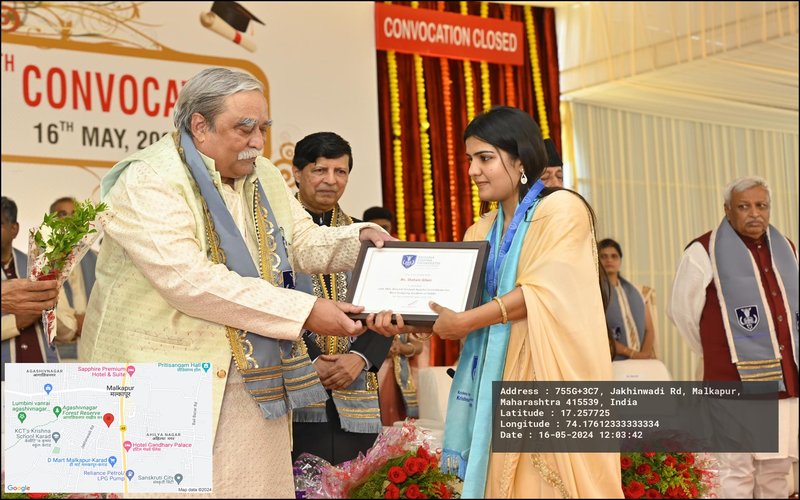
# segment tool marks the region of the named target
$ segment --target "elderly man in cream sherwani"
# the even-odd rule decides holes
[[[217,497],[294,497],[288,411],[325,398],[325,389],[308,381],[314,367],[303,363],[301,334],[307,329],[327,335],[356,336],[366,329],[346,316],[347,312],[361,312],[361,308],[316,297],[293,290],[293,269],[309,273],[332,273],[351,269],[363,239],[380,246],[391,237],[371,223],[332,228],[317,226],[290,193],[279,171],[261,154],[269,121],[262,85],[251,76],[221,68],[203,70],[185,84],[175,109],[176,132],[117,164],[102,181],[101,195],[113,213],[98,259],[96,284],[89,302],[79,354],[80,362],[211,362],[213,373],[213,495]]]

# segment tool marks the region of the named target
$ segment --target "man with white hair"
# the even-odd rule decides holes
[[[261,155],[270,121],[262,84],[248,74],[212,67],[191,78],[182,89],[174,113],[175,132],[117,164],[102,180],[101,195],[111,213],[98,259],[95,285],[88,306],[79,353],[80,362],[212,362],[213,495],[219,498],[294,498],[288,411],[327,399],[323,386],[304,382],[315,371],[306,355],[302,335],[306,329],[332,336],[355,336],[366,331],[362,324],[346,316],[363,308],[294,291],[294,270],[310,273],[331,273],[352,269],[362,240],[370,240],[380,248],[390,236],[373,224],[356,224],[333,228],[317,226],[292,195],[278,169]]]
[[[798,257],[794,245],[774,227],[769,224],[771,193],[766,181],[758,177],[743,177],[729,184],[724,191],[725,217],[717,228],[697,238],[686,248],[675,277],[668,314],[691,349],[703,358],[704,381],[741,381],[745,390],[754,383],[774,381],[780,389],[778,407],[778,429],[779,448],[777,453],[718,453],[720,475],[720,498],[787,498],[790,492],[787,477],[792,459],[797,460],[798,432],[798,377],[797,340],[800,317],[798,310]]]

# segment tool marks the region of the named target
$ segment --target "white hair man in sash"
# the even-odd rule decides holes
[[[297,356],[305,329],[333,336],[357,336],[366,330],[360,321],[353,322],[345,313],[362,311],[360,307],[321,298],[294,290],[294,270],[310,273],[330,273],[348,270],[355,264],[361,240],[370,240],[380,247],[390,236],[373,224],[356,224],[334,228],[317,226],[291,194],[279,170],[261,155],[270,121],[262,84],[248,74],[212,67],[191,78],[182,89],[174,113],[175,132],[117,164],[102,180],[101,195],[113,215],[105,227],[105,238],[98,257],[96,280],[89,302],[79,352],[80,362],[210,362],[212,373],[213,497],[295,498],[290,453],[290,411],[326,399],[325,389],[303,385],[302,380],[315,372],[307,356]]]
[[[758,177],[744,177],[730,183],[724,191],[725,217],[716,229],[697,238],[686,248],[675,277],[668,313],[691,349],[703,358],[704,381],[741,381],[746,391],[748,384],[773,381],[780,387],[778,406],[778,428],[779,448],[777,453],[719,453],[720,489],[718,495],[722,498],[787,498],[790,492],[787,477],[793,459],[798,457],[798,362],[797,358],[798,324],[798,260],[795,246],[774,227],[769,224],[771,193],[766,181]]]

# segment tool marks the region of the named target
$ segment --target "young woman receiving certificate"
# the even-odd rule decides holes
[[[498,107],[474,118],[464,133],[469,172],[486,207],[494,200],[499,208],[486,214],[466,232],[465,240],[489,240],[490,248],[482,306],[458,314],[433,303],[432,307],[439,315],[432,332],[449,339],[467,337],[451,390],[446,421],[443,466],[453,468],[465,479],[463,498],[497,498],[622,497],[618,453],[491,453],[492,381],[596,381],[613,380],[598,273],[592,208],[576,193],[558,188],[547,188],[538,180],[547,164],[547,155],[539,128],[528,114],[516,108]]]

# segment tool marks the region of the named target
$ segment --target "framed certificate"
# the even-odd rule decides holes
[[[363,313],[348,315],[355,319],[365,319],[368,314],[390,309],[402,315],[405,323],[413,325],[432,325],[439,316],[429,308],[428,302],[433,301],[459,313],[480,305],[489,247],[488,241],[468,242],[407,242],[399,241],[385,242],[384,248],[377,248],[369,241],[363,242],[348,290],[347,302],[366,307]]]

